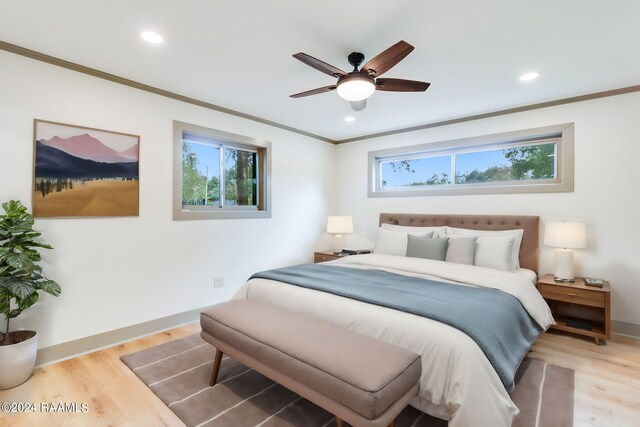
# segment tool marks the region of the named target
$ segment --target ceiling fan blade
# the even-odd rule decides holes
[[[331,91],[336,89],[337,85],[330,85],[332,86],[327,86],[307,91],[291,95],[289,96],[293,98],[297,98],[304,97],[319,94]]]
[[[380,78],[376,80],[376,90],[384,91],[401,92],[422,92],[426,91],[429,87],[431,83],[418,81],[400,79],[388,78]]]
[[[359,101],[352,101],[350,102],[351,106],[354,111],[361,111],[365,109],[366,105],[366,99]]]
[[[375,77],[379,77],[393,67],[408,55],[412,51],[414,50],[414,47],[404,41],[400,41],[367,62],[360,70],[367,72]]]
[[[336,77],[347,74],[346,72],[340,69],[311,56],[301,52],[292,55],[293,57],[310,66],[322,72],[331,76]]]

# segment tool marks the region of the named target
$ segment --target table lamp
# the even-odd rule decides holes
[[[584,223],[570,222],[548,222],[545,228],[544,243],[548,246],[556,247],[555,254],[555,267],[554,280],[560,282],[572,282],[575,280],[574,269],[574,253],[572,249],[586,248],[586,227]]]
[[[343,235],[353,233],[353,221],[351,216],[328,216],[327,227],[326,233],[330,234],[334,234],[334,253],[337,253],[341,251],[343,243]]]

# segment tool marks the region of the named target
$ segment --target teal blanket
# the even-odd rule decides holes
[[[515,385],[514,378],[516,369],[542,330],[514,296],[498,290],[463,286],[396,274],[378,270],[364,270],[352,268],[317,264],[304,264],[295,266],[265,271],[254,274],[251,278],[270,279],[403,311],[445,323],[464,332],[474,340],[482,350],[499,376],[507,391],[512,391]]]

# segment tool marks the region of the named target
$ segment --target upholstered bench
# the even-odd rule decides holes
[[[223,353],[250,367],[335,415],[337,424],[341,426],[343,420],[355,426],[393,426],[395,418],[417,393],[421,371],[421,360],[418,354],[384,342],[352,332],[325,322],[253,300],[238,300],[217,305],[202,312],[201,317],[202,337],[217,349],[210,385],[216,384]]]

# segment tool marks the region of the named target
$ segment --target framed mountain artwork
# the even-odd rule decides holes
[[[35,217],[92,217],[135,216],[139,215],[139,136],[40,120],[35,119],[34,124],[34,171],[33,208]]]

